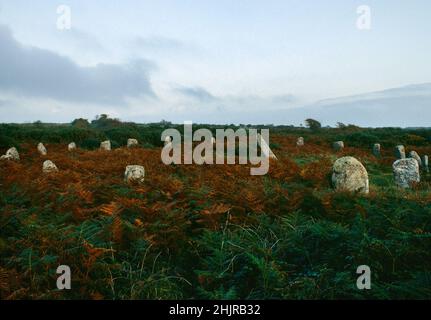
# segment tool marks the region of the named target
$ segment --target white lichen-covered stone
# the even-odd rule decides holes
[[[304,146],[304,139],[303,137],[299,137],[297,140],[296,145],[299,146]]]
[[[405,147],[403,145],[399,145],[395,147],[395,155],[397,159],[404,159],[406,158]]]
[[[369,193],[369,182],[368,175],[367,171],[360,161],[354,158],[355,157],[344,157],[337,159],[333,166],[332,178],[332,182],[335,190],[340,191],[345,191],[365,193],[365,194]]]
[[[46,147],[43,145],[44,144],[40,142],[37,146],[37,149],[40,155],[44,156],[47,155],[47,151]]]
[[[402,188],[409,188],[414,183],[419,183],[420,181],[419,165],[416,159],[410,158],[405,159],[401,159],[394,162],[393,167],[393,171],[396,185]]]
[[[344,147],[344,142],[342,141],[337,141],[333,143],[333,148],[335,151],[339,151],[343,149]]]
[[[76,149],[77,147],[75,142],[72,142],[68,144],[68,151],[72,151]]]
[[[111,144],[110,140],[106,140],[106,141],[101,142],[100,147],[101,150],[110,151],[111,149]]]
[[[138,146],[138,140],[136,139],[129,138],[131,139],[128,139],[127,143],[127,147],[130,148]]]
[[[58,170],[57,166],[50,160],[45,160],[47,161],[44,161],[42,170],[43,170],[44,173],[48,173],[57,172]]]
[[[13,148],[8,149],[5,155],[1,156],[0,159],[1,160],[8,160],[19,161],[20,159],[19,153],[15,147],[11,147]]]
[[[373,155],[377,157],[380,157],[381,155],[381,145],[378,143],[377,143],[373,145]]]
[[[409,158],[415,159],[418,163],[420,168],[421,166],[422,168],[422,162],[421,158],[417,152],[415,151],[411,151],[409,154]]]
[[[128,182],[136,182],[140,183],[144,182],[145,174],[145,170],[143,166],[137,165],[129,165],[126,167],[125,174],[125,181]]]

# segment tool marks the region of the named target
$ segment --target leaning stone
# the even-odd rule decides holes
[[[72,151],[76,149],[77,147],[75,142],[70,142],[72,143],[69,143],[68,147],[68,151]]]
[[[296,145],[299,146],[304,146],[304,139],[303,137],[299,137],[297,140]]]
[[[43,143],[39,143],[37,146],[37,149],[39,153],[43,156],[47,155],[47,150],[45,146],[44,147]]]
[[[44,173],[48,173],[57,172],[58,170],[57,166],[50,160],[46,160],[43,164],[43,171]]]
[[[127,143],[127,147],[130,148],[138,146],[138,140],[136,139],[128,139]]]
[[[393,167],[393,171],[396,185],[402,188],[410,188],[412,183],[419,183],[420,181],[419,165],[416,159],[410,158],[405,159],[401,159],[394,162]]]
[[[381,145],[377,143],[375,145],[374,143],[373,150],[373,155],[376,157],[380,157],[381,155]]]
[[[101,142],[100,147],[100,149],[108,151],[112,150],[111,149],[111,144],[110,140],[105,141]]]
[[[406,158],[405,149],[403,145],[399,145],[395,147],[395,155],[397,159],[404,159]]]
[[[344,147],[344,142],[342,141],[338,141],[333,143],[333,147],[335,151],[339,151],[343,149]]]
[[[409,158],[412,158],[418,161],[419,167],[422,167],[422,161],[420,157],[416,151],[411,151],[409,154]]]
[[[144,182],[145,174],[145,170],[143,166],[137,165],[129,165],[126,167],[125,174],[125,181],[128,182],[136,182],[140,183]]]
[[[332,181],[335,190],[340,191],[345,191],[365,193],[365,194],[369,193],[369,183],[368,174],[366,168],[358,160],[353,157],[348,156],[337,159],[333,166]]]

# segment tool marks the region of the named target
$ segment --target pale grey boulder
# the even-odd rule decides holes
[[[336,191],[342,191],[357,192],[367,194],[369,193],[369,180],[367,171],[360,161],[353,157],[347,156],[348,157],[343,157],[336,160],[333,166],[332,175],[332,180],[333,186]]]
[[[297,140],[296,145],[299,147],[304,146],[305,142],[304,143],[304,139],[303,137],[299,137]]]
[[[375,143],[373,146],[373,151],[372,151],[374,156],[376,157],[380,157],[381,155],[381,145],[379,143]]]
[[[77,147],[75,142],[72,142],[68,144],[68,151],[72,151],[76,149]]]
[[[395,147],[395,155],[397,159],[404,159],[406,158],[405,147],[403,145],[399,145]]]
[[[422,162],[421,158],[416,151],[411,151],[409,154],[409,158],[413,158],[414,159],[418,162],[420,168],[421,166],[422,168]]]
[[[127,147],[130,148],[137,147],[138,145],[139,144],[137,139],[135,139],[129,138],[127,142]]]
[[[136,182],[140,183],[144,182],[145,176],[145,170],[143,166],[137,165],[128,165],[125,171],[124,178],[126,182]]]
[[[19,153],[15,147],[11,147],[13,148],[8,149],[5,155],[1,156],[0,159],[3,160],[8,160],[19,161],[20,159]]]
[[[43,143],[40,142],[37,146],[37,149],[40,155],[45,156],[47,155],[47,150]]]
[[[44,161],[42,169],[44,173],[50,173],[57,172],[58,170],[57,166],[50,160],[45,160],[47,161]]]
[[[342,141],[337,141],[333,143],[333,148],[335,151],[339,151],[343,149],[345,146],[344,147],[344,142]]]
[[[106,141],[101,142],[100,147],[101,150],[110,151],[111,149],[111,144],[110,140],[106,140]]]
[[[393,165],[393,169],[394,177],[396,185],[402,188],[410,188],[413,183],[420,183],[420,178],[419,165],[416,159],[410,158],[405,158],[407,159],[402,159],[395,161]]]

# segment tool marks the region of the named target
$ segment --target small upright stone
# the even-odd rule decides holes
[[[37,146],[37,149],[40,155],[44,156],[47,155],[47,151],[46,147],[43,145],[44,144],[40,142]]]
[[[342,141],[338,141],[333,143],[333,148],[335,151],[339,151],[343,149],[344,147],[344,142]]]
[[[144,182],[145,174],[145,170],[143,166],[137,165],[129,165],[126,167],[125,174],[125,181],[128,182],[136,182],[140,183]]]
[[[43,164],[43,168],[42,168],[44,173],[50,173],[57,172],[58,170],[57,166],[50,160],[45,160]]]
[[[297,140],[296,145],[300,147],[303,146],[304,146],[304,139],[303,137],[299,137]]]
[[[77,147],[75,142],[70,142],[72,143],[69,143],[68,147],[68,151],[72,151],[76,149]]]
[[[377,143],[375,145],[374,143],[373,150],[373,155],[376,157],[380,157],[381,155],[381,145]]]
[[[135,139],[130,138],[130,140],[129,138],[127,142],[127,146],[128,148],[137,147],[138,145],[138,141],[139,140]]]
[[[399,145],[395,147],[395,155],[397,159],[404,159],[406,158],[405,149],[403,145]]]
[[[172,140],[170,136],[167,136],[165,139],[164,144],[165,146],[170,143],[172,142]]]
[[[405,159],[401,159],[394,162],[393,167],[393,171],[396,185],[402,188],[410,188],[412,183],[419,183],[420,181],[419,165],[416,159],[410,158]]]
[[[110,140],[105,141],[101,142],[100,147],[100,149],[108,151],[112,150],[111,149],[111,144]]]
[[[409,158],[415,159],[418,163],[420,168],[421,166],[422,168],[422,162],[421,158],[416,151],[411,151],[409,154]]]
[[[428,172],[429,172],[429,159],[428,155],[423,155],[422,158],[422,164],[424,169]]]
[[[369,192],[369,183],[368,174],[366,169],[359,160],[353,157],[348,156],[337,159],[333,166],[332,181],[335,190],[339,191],[343,191],[356,192],[368,194]]]
[[[20,159],[19,153],[15,147],[11,147],[13,148],[8,149],[5,155],[1,156],[0,159],[3,160],[10,160],[19,161]]]

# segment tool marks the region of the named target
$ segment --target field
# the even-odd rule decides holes
[[[138,125],[99,121],[88,126],[32,124],[24,125],[0,125],[0,150],[2,155],[11,146],[17,146],[21,157],[20,162],[4,161],[0,163],[0,295],[2,299],[406,299],[431,299],[431,176],[423,171],[421,183],[408,190],[400,190],[395,186],[392,175],[393,147],[403,143],[408,150],[431,155],[431,130],[363,129],[352,126],[314,130],[289,127],[270,127],[271,147],[279,161],[271,161],[269,173],[264,176],[250,176],[250,165],[164,165],[160,158],[162,144],[160,134],[169,124]],[[330,179],[332,165],[337,158],[345,155],[354,156],[364,164],[370,177],[370,195],[333,192]],[[146,173],[144,185],[124,183],[124,168],[130,164],[144,165]],[[72,289],[60,291],[56,286],[58,265],[69,265],[72,272]],[[372,272],[372,290],[358,290],[356,268],[361,265],[369,265]],[[56,174],[42,174],[42,162],[51,159],[60,168]],[[102,139],[111,139],[115,148],[110,152],[97,150]],[[370,151],[374,142],[382,143],[382,157],[376,158]],[[330,145],[337,140],[343,140],[347,147],[337,154]],[[127,138],[139,138],[140,147],[131,149],[125,147]],[[48,149],[48,156],[40,156],[35,146],[41,140]],[[77,151],[67,152],[67,144],[73,140],[79,145]],[[296,141],[299,136],[305,137],[305,147],[296,147]]]

